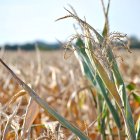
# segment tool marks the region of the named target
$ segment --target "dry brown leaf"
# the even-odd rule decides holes
[[[21,137],[24,138],[27,134],[32,124],[37,116],[39,112],[39,106],[31,97],[26,110],[26,115],[24,120],[23,129],[22,134],[21,132]]]

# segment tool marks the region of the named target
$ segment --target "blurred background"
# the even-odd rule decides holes
[[[53,49],[60,48],[61,46],[60,42],[64,42],[75,32],[74,25],[74,19],[66,19],[61,21],[55,22],[55,20],[59,18],[68,14],[64,8],[70,9],[69,4],[75,9],[78,14],[80,18],[84,19],[86,16],[86,21],[91,25],[98,31],[101,33],[104,23],[104,17],[100,0],[50,0],[52,1],[46,0],[23,0],[25,1],[19,0],[0,0],[0,46],[3,47],[15,49],[19,46],[21,46],[26,49],[33,49],[34,47],[33,43],[37,42],[42,48],[46,48]],[[110,30],[112,32],[119,32],[127,34],[131,40],[131,48],[140,48],[140,40],[139,42],[140,36],[140,0],[134,0],[133,1],[127,0],[112,0],[111,2],[109,14]],[[106,1],[107,4],[107,0]]]

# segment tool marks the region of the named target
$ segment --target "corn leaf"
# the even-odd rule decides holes
[[[98,74],[98,73],[95,72],[93,67],[92,66],[92,65],[85,51],[85,48],[81,45],[84,45],[83,41],[79,38],[80,42],[81,42],[80,45],[77,43],[76,50],[76,55],[78,60],[81,61],[84,71],[84,72],[87,77],[91,82],[94,86],[96,86],[99,91],[99,93],[101,93],[104,98],[109,109],[110,110],[113,117],[118,128],[121,129],[122,126],[120,120],[119,116],[117,111],[112,104],[111,101],[108,96],[109,95],[107,90],[106,90],[101,78],[100,77]]]
[[[136,94],[133,92],[133,96],[137,103],[138,102],[140,105],[140,95]]]

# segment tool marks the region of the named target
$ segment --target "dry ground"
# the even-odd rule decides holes
[[[75,93],[84,93],[88,94],[95,91],[88,91],[89,84],[85,78],[81,73],[78,62],[74,56],[74,54],[69,56],[67,60],[63,59],[64,51],[27,52],[18,50],[20,51],[15,52],[11,52],[7,51],[3,54],[2,53],[2,58],[11,69],[24,81],[28,84],[58,112],[74,124],[80,127],[81,130],[85,130],[97,117],[95,110],[94,111],[95,106],[92,102],[90,96],[86,100],[84,106],[80,110],[80,105],[76,106],[78,100],[83,101],[80,97],[75,98]],[[25,137],[31,137],[31,139],[57,139],[59,135],[59,139],[66,139],[72,134],[65,128],[61,127],[58,122],[42,109],[38,107],[34,102],[33,106],[29,107],[29,103],[31,104],[30,98],[14,80],[4,67],[1,64],[0,69],[0,133],[0,139],[20,139],[20,136],[24,134]],[[133,50],[131,54],[123,51],[117,53],[117,56],[122,56],[117,58],[119,62],[121,72],[125,80],[126,84],[132,82],[136,84],[139,89],[140,87],[140,50]],[[135,115],[140,114],[140,109],[137,109],[139,104],[134,106],[132,101],[131,106],[133,111]],[[88,132],[91,138],[95,138],[97,134],[96,129],[89,129]],[[28,115],[27,110],[31,108],[31,112]],[[25,130],[29,129],[28,134]],[[14,97],[15,94],[18,97]],[[30,127],[32,124],[32,130]],[[84,96],[82,94],[82,99]],[[58,132],[62,134],[55,133]]]

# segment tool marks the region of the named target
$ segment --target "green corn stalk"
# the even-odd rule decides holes
[[[87,23],[87,22],[80,19],[75,12],[73,13],[66,9],[66,11],[70,14],[66,16],[58,19],[58,20],[68,18],[74,18],[79,24],[83,32],[82,37],[86,38],[85,39],[84,49],[80,47],[76,48],[77,57],[81,64],[83,70],[88,79],[90,80],[92,84],[98,88],[105,100],[112,114],[113,114],[113,110],[118,115],[113,115],[113,117],[116,123],[119,116],[116,110],[110,101],[110,97],[112,96],[122,114],[126,127],[128,138],[132,140],[136,140],[136,135],[134,125],[134,121],[132,115],[131,109],[129,104],[126,91],[124,82],[121,75],[111,47],[108,43],[110,41],[109,38],[109,30],[108,15],[110,3],[110,0],[109,0],[106,11],[103,0],[101,0],[105,17],[105,23],[103,31],[103,36],[97,32],[94,28]],[[109,67],[107,71],[100,61],[96,56],[94,53],[94,43],[92,45],[92,40],[95,40],[91,34],[91,30],[93,32],[96,37],[97,41],[96,42],[100,45],[97,47],[101,46],[106,52],[105,51],[106,55],[107,53],[105,61],[110,65],[110,69]],[[117,125],[120,130],[121,130],[121,123],[120,126]],[[108,72],[111,76],[111,79],[108,74]]]
[[[80,46],[77,42],[76,51],[75,49],[75,54],[78,60],[83,65],[81,66],[84,72],[83,74],[86,75],[89,80],[93,85],[93,86],[97,87],[99,93],[102,94],[112,115],[118,128],[121,129],[122,127],[119,116],[117,111],[112,104],[108,96],[109,93],[108,92],[105,88],[104,84],[103,84],[102,80],[98,74],[99,73],[96,73],[92,66],[92,65],[85,51],[85,48],[83,47],[84,43],[82,42],[81,38],[78,38],[78,40],[76,40],[81,42],[82,46]]]
[[[98,109],[97,107],[98,111],[97,109],[98,113],[99,114],[103,114],[100,116],[102,117],[98,119],[98,127],[99,131],[101,134],[101,138],[102,140],[106,140],[105,130],[106,126],[105,125],[106,111],[106,107],[104,106],[105,104],[104,105],[105,101],[103,100],[103,96],[102,98],[101,94],[99,94],[97,95],[97,99],[98,107],[97,105]]]
[[[88,57],[92,66],[92,69],[96,69],[97,71],[97,73],[103,82],[103,84],[111,95],[113,96],[121,111],[124,118],[129,138],[132,140],[135,140],[136,138],[135,134],[134,123],[130,107],[126,94],[125,86],[122,78],[119,71],[115,58],[111,49],[109,45],[103,47],[106,47],[107,55],[107,56],[109,59],[109,63],[112,64],[111,70],[113,77],[113,81],[109,78],[107,73],[104,68],[94,54],[93,50],[91,49],[93,48],[92,45],[90,38],[92,37],[90,34],[89,29],[93,31],[95,34],[100,44],[102,45],[106,38],[102,37],[97,31],[88,24],[77,17],[74,17],[72,14],[73,18],[74,18],[83,24],[83,29],[85,32],[86,39],[85,41],[85,45],[86,51],[85,49],[86,54]],[[104,31],[104,35],[106,34]]]
[[[133,120],[131,111],[126,94],[125,86],[122,78],[119,71],[115,58],[110,47],[108,46],[107,52],[109,59],[109,61],[112,65],[112,69],[113,77],[115,81],[115,83],[112,83],[107,76],[107,75],[98,61],[91,51],[88,51],[89,56],[92,62],[95,63],[96,67],[97,68],[99,73],[107,88],[110,92],[112,94],[114,92],[114,94],[113,95],[117,103],[120,108],[121,111],[124,118],[124,119],[128,133],[128,137],[129,136],[131,140],[135,140],[136,139],[134,126],[134,122]],[[102,44],[104,39],[103,38],[97,31],[95,33],[100,40],[98,41],[102,41],[101,44]],[[89,41],[87,45],[88,50],[91,50],[90,41]],[[114,88],[115,92],[113,91],[113,90]],[[119,94],[118,92],[119,89]]]
[[[134,125],[134,121],[133,121],[131,109],[129,104],[127,96],[124,82],[118,68],[117,63],[110,46],[108,45],[105,47],[107,48],[106,52],[107,50],[107,55],[109,59],[108,59],[110,64],[112,64],[112,67],[111,67],[115,84],[118,90],[119,94],[121,97],[123,105],[124,108],[121,108],[121,111],[124,118],[124,120],[126,124],[127,129],[129,137],[134,140],[136,139],[136,135]],[[103,32],[104,39],[102,40],[108,39],[109,31],[109,25],[108,14],[110,2],[109,0],[108,4],[107,9],[105,12],[105,8],[103,8],[104,10],[105,20],[105,24]],[[104,7],[104,5],[103,0],[101,0],[102,2],[102,6]],[[103,43],[102,41],[101,43]]]

